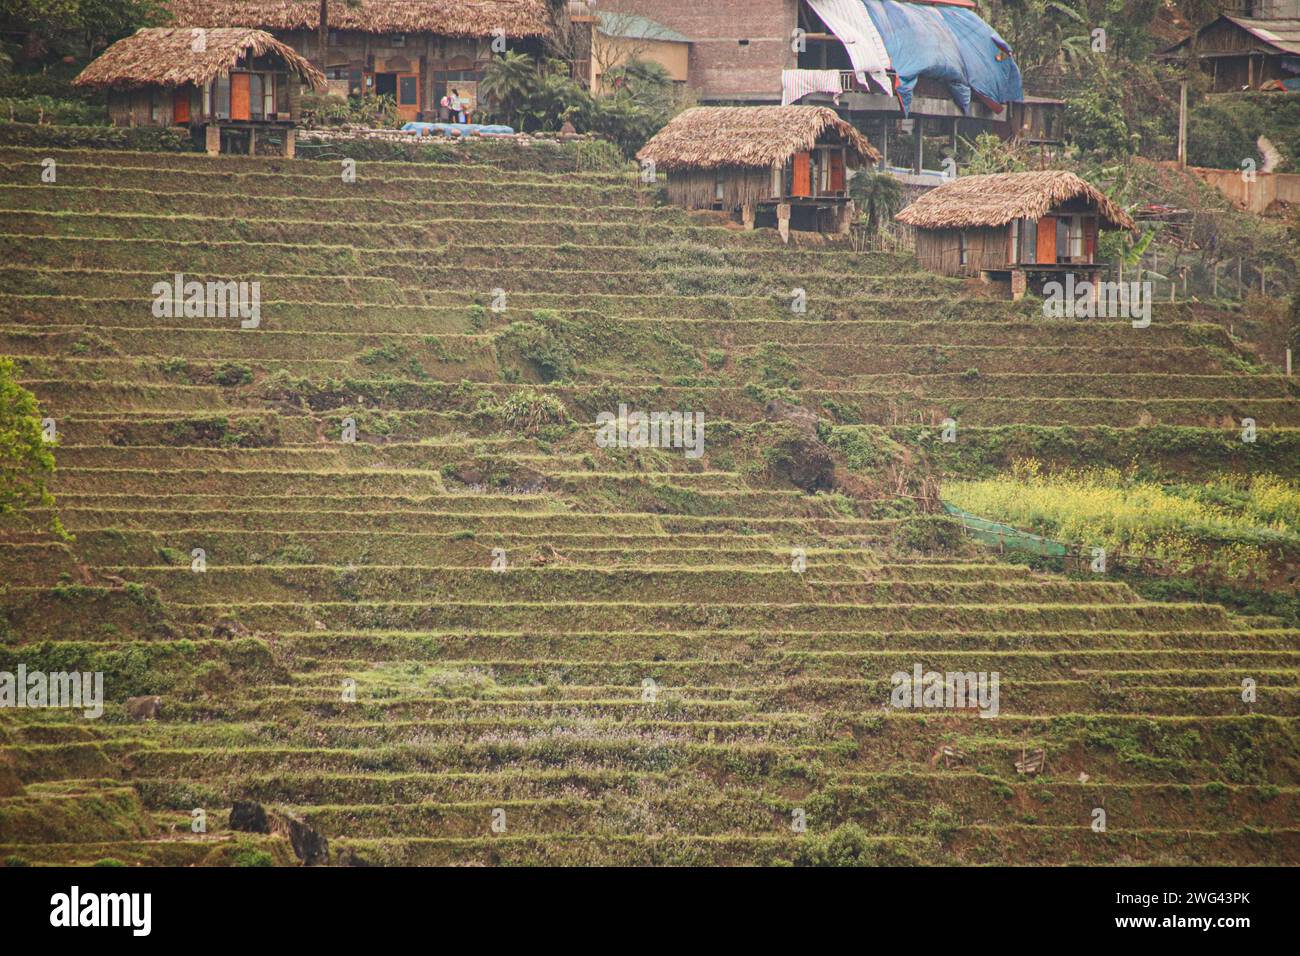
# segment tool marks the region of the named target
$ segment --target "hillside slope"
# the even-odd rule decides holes
[[[336,163],[0,149],[0,343],[59,430],[58,510],[75,543],[19,531],[0,538],[0,669],[103,670],[110,704],[99,721],[56,710],[0,712],[0,854],[40,862],[221,863],[294,859],[283,839],[232,834],[225,822],[233,800],[252,799],[288,811],[329,837],[335,860],[387,863],[1068,863],[1300,863],[1297,779],[1300,633],[1203,604],[1147,603],[1120,582],[1067,580],[1001,562],[934,513],[933,474],[987,475],[1024,453],[1048,462],[1137,461],[1152,474],[1297,470],[1297,387],[1243,359],[1223,330],[1164,305],[1146,330],[1118,322],[1047,321],[1027,306],[974,298],[905,257],[778,241],[658,208],[624,175],[545,176],[466,166],[359,164],[356,183],[343,183]],[[999,714],[891,708],[891,675],[915,668],[1000,674]],[[704,451],[600,448],[595,421],[620,407],[704,413]],[[241,329],[239,317],[157,315],[152,288],[174,277],[261,282],[260,326]],[[162,694],[161,720],[129,721],[125,697]],[[1046,762],[1038,775],[1019,774],[1015,763],[1042,748]],[[57,160],[58,184],[40,182],[43,157]],[[1258,441],[1240,442],[1240,418],[1257,420]],[[1242,679],[1258,681],[1258,701],[1242,703]],[[193,809],[207,811],[207,833],[192,833]],[[940,441],[946,417],[959,422],[955,443]]]

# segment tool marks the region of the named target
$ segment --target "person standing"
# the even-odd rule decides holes
[[[464,109],[464,103],[457,89],[453,88],[450,95],[450,105],[453,121],[459,124],[464,124],[466,121]]]

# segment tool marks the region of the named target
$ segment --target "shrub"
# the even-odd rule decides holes
[[[253,382],[253,372],[248,366],[233,362],[224,362],[215,369],[213,378],[217,384],[228,387],[234,387]]]
[[[20,514],[27,509],[52,509],[55,501],[47,485],[55,470],[54,456],[46,445],[36,398],[15,381],[13,360],[0,357],[0,519]],[[67,537],[55,515],[50,520],[50,529],[57,534]]]
[[[79,149],[133,150],[142,151],[173,152],[198,151],[198,147],[186,129],[166,127],[63,126],[38,125],[23,123],[0,123],[0,146],[16,146]]]
[[[543,426],[551,424],[563,424],[569,421],[567,410],[561,400],[555,396],[538,392],[530,388],[525,388],[514,393],[490,410],[504,425],[521,430],[529,434],[536,434]]]
[[[15,72],[0,76],[0,98],[26,99],[40,97],[69,101],[94,102],[103,100],[104,96],[99,90],[72,86],[72,81],[80,71],[81,65],[61,65],[39,73],[29,73]]]
[[[107,112],[103,106],[78,100],[59,99],[43,96],[0,98],[0,121],[81,126],[96,126],[109,124]]]
[[[233,865],[239,867],[274,867],[274,859],[269,852],[250,846],[242,846],[234,853]]]
[[[847,824],[838,827],[826,836],[811,836],[802,842],[795,856],[795,864],[805,866],[832,867],[869,867],[878,865],[878,854],[865,831],[856,824]]]
[[[301,126],[309,128],[349,124],[373,128],[398,128],[403,124],[393,96],[344,97],[334,94],[312,94],[303,95],[301,102]]]
[[[504,365],[512,354],[521,359],[545,383],[572,378],[575,371],[575,360],[570,350],[549,327],[538,322],[514,322],[498,335],[496,345],[499,360]]]

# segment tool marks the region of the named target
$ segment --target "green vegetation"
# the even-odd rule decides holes
[[[478,92],[490,105],[489,118],[529,132],[559,130],[567,122],[579,132],[595,132],[618,146],[627,158],[633,157],[643,144],[669,120],[677,108],[670,78],[658,64],[633,60],[607,75],[608,92],[594,95],[570,76],[570,65],[562,60],[536,60],[525,53],[507,52],[489,61]]]
[[[1219,95],[1195,105],[1189,116],[1188,161],[1197,166],[1238,169],[1243,159],[1253,159],[1262,166],[1264,160],[1257,143],[1262,135],[1277,147],[1282,156],[1282,162],[1274,172],[1294,172],[1300,168],[1300,105],[1292,96],[1252,92]]]
[[[1194,570],[1237,582],[1258,585],[1268,582],[1279,551],[1291,560],[1300,554],[1300,485],[1264,475],[1247,478],[1227,478],[1196,485],[1161,485],[1139,480],[1115,468],[1048,474],[1036,460],[1019,460],[1009,474],[985,481],[946,483],[944,497],[968,512],[996,519],[1056,540],[1105,547],[1108,551],[1156,558],[1183,574]]]
[[[12,379],[59,423],[58,472],[44,477],[76,542],[24,527],[0,537],[0,665],[102,671],[107,700],[102,719],[37,709],[0,714],[0,857],[47,864],[294,865],[287,839],[232,832],[226,814],[237,799],[288,812],[329,837],[334,862],[398,864],[882,865],[952,863],[1294,863],[1299,651],[1281,576],[1249,590],[1233,582],[1038,568],[981,546],[939,508],[938,491],[1006,474],[1017,458],[1039,458],[1043,477],[1093,461],[1121,469],[1113,504],[1138,488],[1176,534],[1224,534],[1271,557],[1294,533],[1300,407],[1295,387],[1224,328],[1248,316],[1158,302],[1151,326],[1046,320],[1032,305],[971,296],[903,254],[850,251],[843,241],[791,242],[648,204],[623,169],[576,171],[577,152],[498,144],[380,164],[340,193],[335,162],[0,146],[7,261],[0,264],[0,351],[12,356]],[[199,271],[262,282],[262,328],[220,318],[159,319],[147,306],[154,276]],[[1001,715],[887,709],[893,673],[914,666],[1002,674]],[[608,447],[596,441],[597,417],[627,410],[703,415],[703,447]],[[32,189],[19,179],[48,154],[59,162],[58,189]],[[1100,798],[1125,826],[1103,837],[1089,830],[1087,812]],[[133,719],[127,697],[162,695],[156,719]],[[1043,774],[1016,772],[1024,749],[1047,752]],[[189,836],[192,808],[208,807],[208,834]],[[1258,421],[1257,443],[1239,440],[1244,415]],[[1258,700],[1242,701],[1243,678],[1258,682]],[[957,420],[956,442],[941,439],[944,418]]]
[[[1211,600],[1254,614],[1274,616],[1300,624],[1300,604],[1295,595],[1295,568],[1300,558],[1300,485],[1271,475],[1227,476],[1196,484],[1148,482],[1115,468],[1048,473],[1036,461],[1016,461],[1010,473],[991,480],[948,483],[943,490],[946,499],[967,511],[1079,548],[1084,564],[1094,547],[1104,548],[1114,569],[1146,596],[1158,600]],[[1038,563],[1060,567],[1059,562],[1047,560]]]
[[[13,361],[0,356],[0,519],[10,523],[30,509],[48,510],[53,508],[55,499],[48,488],[55,469],[54,455],[48,447],[42,422],[35,397],[15,381]],[[49,526],[57,535],[64,535],[57,515],[50,515]]]
[[[78,100],[57,99],[49,96],[33,96],[24,98],[0,97],[0,121],[23,123],[81,126],[99,126],[108,124],[107,111],[101,106]]]

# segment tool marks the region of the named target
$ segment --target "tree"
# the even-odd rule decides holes
[[[860,212],[865,215],[869,234],[876,236],[904,205],[904,195],[901,183],[893,176],[886,173],[872,173],[864,171],[853,177],[850,183],[849,194]]]
[[[527,54],[507,51],[500,56],[495,57],[487,64],[478,91],[481,97],[494,100],[496,104],[496,110],[503,119],[512,125],[517,125],[521,106],[538,88],[540,84],[535,60]]]
[[[1066,104],[1067,124],[1072,142],[1086,154],[1103,159],[1116,159],[1137,153],[1140,137],[1130,129],[1123,111],[1119,107],[1117,97],[1103,85],[1102,87],[1088,89],[1078,94],[1067,97]]]
[[[0,15],[0,34],[24,37],[23,49],[27,60],[56,59],[66,56],[88,59],[115,40],[131,34],[141,27],[163,24],[170,18],[160,0],[7,0]]]
[[[318,35],[318,44],[319,67],[323,72],[327,67],[327,58],[329,23],[329,0],[319,0]],[[348,9],[356,9],[360,4],[360,0],[342,0]]]
[[[1026,171],[1029,167],[1024,148],[1004,141],[993,133],[980,132],[973,141],[962,139],[961,144],[966,157],[962,165],[966,175],[979,175]]]
[[[608,11],[601,11],[592,34],[591,45],[591,58],[596,72],[600,77],[600,89],[605,91],[613,77],[606,76],[634,61],[642,61],[654,42],[668,37],[664,28],[631,13]]]
[[[9,519],[31,508],[53,509],[54,499],[48,488],[48,481],[55,469],[55,460],[45,441],[35,397],[15,381],[13,360],[0,357],[0,519]],[[55,515],[51,519],[50,530],[61,537],[68,537]]]

